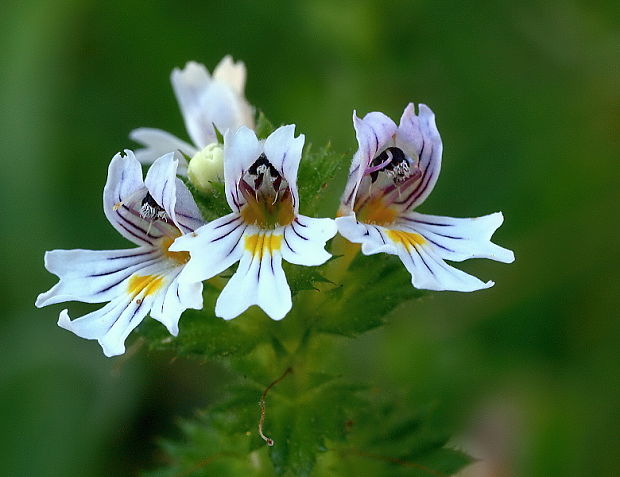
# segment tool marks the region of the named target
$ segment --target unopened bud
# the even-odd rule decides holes
[[[212,189],[212,182],[223,182],[224,178],[223,151],[223,145],[214,143],[207,146],[190,159],[188,170],[188,177],[191,183],[199,190],[206,193]]]

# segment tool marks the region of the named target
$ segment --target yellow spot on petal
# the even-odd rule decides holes
[[[246,250],[252,253],[254,257],[261,260],[265,254],[271,254],[276,251],[280,250],[282,241],[282,235],[266,234],[254,234],[245,237],[244,245]]]
[[[411,232],[407,232],[399,230],[387,230],[386,234],[393,242],[400,243],[404,245],[408,250],[418,245],[423,245],[427,242],[422,235],[415,233]]]
[[[386,205],[381,196],[375,196],[362,203],[355,208],[357,219],[363,223],[381,225],[388,225],[393,223],[398,216],[398,211],[388,205]]]
[[[181,251],[177,252],[168,250],[169,248],[173,242],[174,242],[175,238],[165,236],[161,239],[160,245],[165,256],[181,265],[182,265],[188,262],[190,258],[189,252],[185,251]]]
[[[132,298],[137,296],[144,292],[144,296],[136,302],[141,303],[142,299],[157,292],[162,287],[164,280],[162,276],[156,275],[134,275],[129,279],[128,288],[128,292],[132,297]]]

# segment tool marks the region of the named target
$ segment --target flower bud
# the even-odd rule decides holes
[[[210,144],[200,151],[190,160],[188,170],[188,177],[191,183],[198,189],[203,192],[208,193],[212,188],[212,182],[223,182],[224,178],[223,151],[223,145],[216,143]]]

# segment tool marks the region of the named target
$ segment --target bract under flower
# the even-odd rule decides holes
[[[171,334],[177,336],[179,316],[187,308],[201,309],[202,305],[202,283],[180,283],[177,277],[189,259],[189,254],[170,250],[170,246],[177,237],[193,231],[204,224],[195,202],[186,187],[176,176],[178,161],[171,152],[154,161],[143,182],[141,166],[131,151],[125,151],[125,157],[118,154],[111,161],[103,197],[106,217],[119,233],[139,247],[133,249],[106,251],[78,250],[56,250],[45,253],[45,267],[61,279],[48,291],[39,295],[36,302],[37,307],[68,301],[80,301],[88,303],[109,303],[97,310],[74,320],[70,319],[67,309],[61,312],[58,324],[84,338],[98,340],[106,356],[123,354],[125,337],[149,314],[166,326]]]
[[[234,131],[242,125],[254,128],[254,110],[248,103],[244,96],[246,73],[245,65],[241,62],[234,63],[230,56],[226,56],[219,62],[211,76],[204,65],[194,62],[188,62],[183,70],[176,68],[171,75],[172,85],[183,116],[186,128],[193,144],[189,144],[162,130],[150,128],[139,128],[130,133],[131,139],[145,146],[145,148],[137,150],[135,154],[140,163],[149,164],[162,155],[176,150],[181,153],[177,157],[180,161],[178,174],[186,175],[187,163],[185,157],[193,157],[208,146],[218,142],[215,127],[223,133],[229,129]]]
[[[413,104],[408,104],[398,126],[390,118],[379,112],[372,112],[360,120],[354,112],[353,120],[359,147],[354,157],[337,219],[339,232],[350,241],[362,244],[362,252],[367,255],[383,252],[398,255],[412,276],[412,284],[418,288],[437,290],[471,291],[492,286],[493,282],[484,282],[448,265],[444,260],[461,261],[471,258],[487,258],[507,263],[514,261],[513,252],[491,243],[491,236],[504,220],[501,212],[482,217],[462,219],[425,215],[412,211],[423,203],[434,187],[440,172],[442,144],[432,111],[422,103],[416,116]]]
[[[190,251],[191,259],[179,277],[182,282],[194,283],[213,277],[240,260],[237,270],[223,290],[216,303],[216,315],[226,319],[234,318],[252,305],[257,304],[273,319],[282,319],[292,307],[291,294],[281,263],[283,259],[299,265],[320,265],[330,258],[330,254],[324,250],[325,242],[335,235],[337,230],[333,219],[315,219],[299,214],[299,199],[296,181],[305,136],[294,137],[294,125],[279,127],[264,141],[259,141],[253,131],[245,126],[233,133],[229,131],[225,136],[224,155],[226,197],[232,213],[205,225],[192,234],[179,237],[170,248],[175,251]]]

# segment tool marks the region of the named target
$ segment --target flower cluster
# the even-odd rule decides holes
[[[353,121],[358,143],[337,218],[314,218],[301,215],[297,179],[305,137],[295,134],[295,125],[280,126],[265,139],[258,139],[254,129],[254,110],[244,97],[245,65],[226,56],[210,76],[205,66],[191,62],[182,70],[174,69],[171,80],[192,145],[158,129],[142,128],[133,131],[129,136],[145,148],[116,155],[111,161],[102,199],[105,215],[118,232],[138,247],[131,249],[107,251],[77,250],[54,250],[45,254],[45,267],[60,278],[59,282],[36,299],[37,307],[68,301],[106,304],[99,309],[71,321],[67,310],[61,311],[58,324],[84,338],[98,340],[107,357],[124,353],[124,341],[148,314],[165,325],[172,335],[177,336],[182,311],[202,308],[203,281],[215,277],[239,261],[237,269],[225,285],[216,301],[215,314],[224,319],[233,319],[255,304],[274,320],[282,319],[292,308],[291,292],[281,262],[310,266],[324,264],[331,256],[324,247],[338,232],[351,242],[360,244],[363,255],[385,253],[398,255],[411,275],[414,287],[433,290],[472,291],[493,286],[448,265],[444,260],[459,261],[478,256],[508,263],[514,260],[513,252],[491,243],[491,236],[504,220],[501,213],[466,219],[424,215],[414,211],[429,195],[438,179],[443,145],[431,109],[420,104],[416,115],[413,103],[407,106],[398,125],[382,113],[373,112],[360,119],[354,112]],[[206,224],[184,178],[207,195],[213,181],[223,181],[230,213]],[[142,165],[151,165],[143,180]]]

